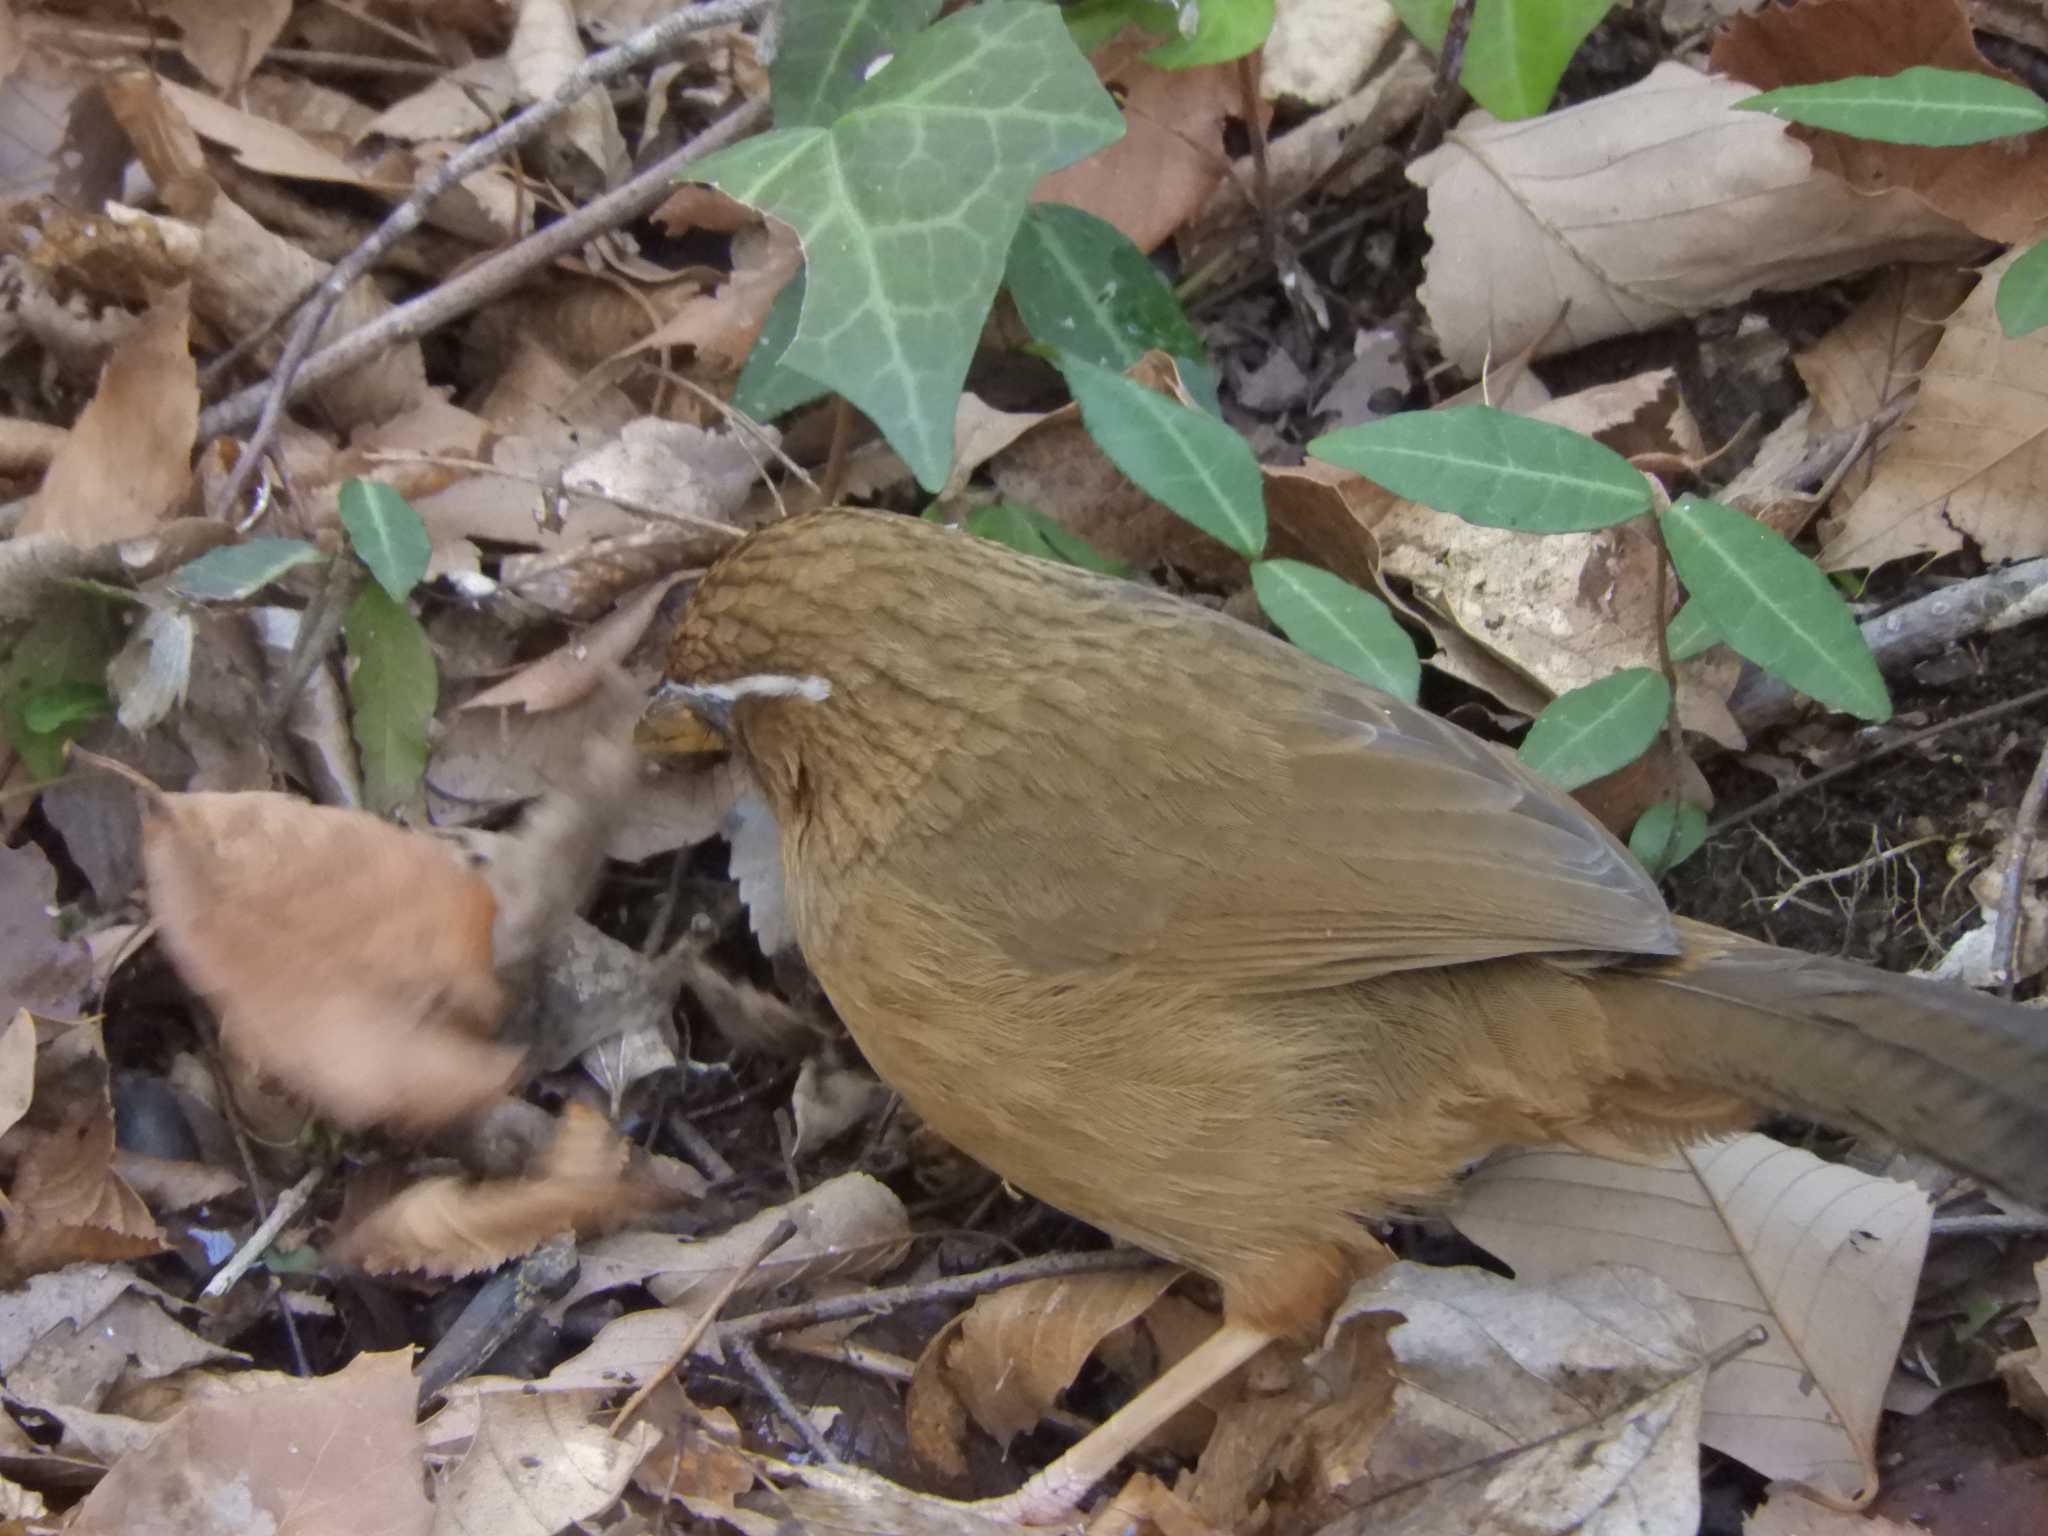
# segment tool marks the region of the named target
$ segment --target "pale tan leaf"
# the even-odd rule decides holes
[[[383,1536],[426,1536],[435,1518],[423,1487],[410,1348],[385,1354],[364,1354],[332,1375],[199,1402],[184,1410],[147,1444],[123,1457],[77,1509],[69,1529],[81,1536],[213,1536],[224,1529],[310,1532],[320,1528],[319,1511],[345,1510],[348,1529]]]
[[[1401,31],[1401,22],[1388,0],[1283,0],[1276,6],[1275,23],[1261,53],[1261,87],[1270,99],[1293,98],[1314,106],[1327,106],[1358,90],[1387,45]]]
[[[1883,1395],[1910,1309],[1929,1230],[1929,1205],[1918,1189],[1823,1161],[1758,1134],[1692,1147],[1646,1166],[1562,1151],[1530,1151],[1506,1155],[1471,1178],[1452,1220],[1472,1239],[1504,1259],[1526,1280],[1541,1282],[1594,1261],[1641,1265],[1691,1299],[1707,1337],[1719,1344],[1756,1324],[1768,1328],[1770,1341],[1720,1370],[1709,1387],[1701,1439],[1773,1477],[1804,1482],[1850,1497],[1874,1481],[1874,1438]]]
[[[1036,1427],[1107,1335],[1140,1317],[1179,1276],[1179,1270],[1161,1268],[1030,1281],[980,1298],[932,1338],[919,1361],[906,1408],[913,1424],[932,1428],[957,1421],[955,1414],[921,1398],[955,1397],[975,1422],[1006,1449],[1013,1438]],[[918,1449],[941,1466],[959,1464],[958,1446],[933,1443]]]
[[[1772,1491],[1765,1503],[1749,1515],[1743,1527],[1743,1536],[1922,1536],[1921,1528],[1886,1519],[1832,1509],[1800,1495],[1796,1490]]]
[[[2038,513],[2048,481],[2048,331],[2013,340],[2004,335],[1993,306],[1999,281],[2019,252],[2017,247],[1986,267],[1976,288],[1953,314],[1920,375],[1919,393],[1884,452],[1867,487],[1829,520],[1820,561],[1830,569],[1867,568],[1895,559],[1959,550],[1967,537],[1993,562],[2028,558],[2048,552],[2048,525]]]
[[[1431,1536],[1448,1531],[1495,1536],[1538,1530],[1621,1536],[1693,1536],[1699,1521],[1698,1428],[1707,1375],[1698,1325],[1686,1300],[1650,1273],[1620,1265],[1601,1264],[1539,1286],[1471,1269],[1440,1269],[1400,1262],[1355,1289],[1338,1314],[1339,1326],[1390,1313],[1400,1316],[1387,1337],[1394,1357],[1394,1408],[1353,1483],[1335,1492],[1375,1536]]]
[[[4,1135],[26,1112],[34,1096],[34,1068],[36,1052],[36,1031],[33,1018],[26,1009],[18,1009],[6,1025],[0,1028],[0,1135]]]
[[[561,647],[465,702],[462,708],[521,707],[532,713],[570,706],[586,697],[605,674],[622,662],[641,640],[666,594],[683,577],[681,572],[651,583],[625,600],[610,614]]]
[[[1665,61],[1639,84],[1539,118],[1504,124],[1477,110],[1462,121],[1444,145],[1410,166],[1409,177],[1429,190],[1429,224],[1434,239],[1422,294],[1448,359],[1467,372],[1537,342],[1545,355],[1648,329],[1767,290],[1795,289],[1895,260],[1960,258],[1979,248],[1974,238],[1904,192],[1867,196],[1814,169],[1811,153],[1766,115],[1729,110],[1750,88]]]
[[[230,91],[252,75],[290,16],[291,0],[168,0],[162,10],[183,32],[183,52],[187,60],[216,88]]]
[[[199,395],[195,366],[189,349],[190,291],[181,285],[158,296],[138,328],[114,350],[95,392],[58,452],[20,524],[21,534],[56,533],[82,548],[151,534],[177,507],[190,485],[190,457],[197,429]]]
[[[1951,266],[1902,265],[1887,271],[1850,315],[1792,360],[1819,411],[1818,431],[1852,427],[1872,417],[1912,388],[1941,338],[1945,324],[1979,282],[1970,273]]]
[[[2013,1404],[2044,1424],[2048,1424],[2048,1258],[2035,1265],[2035,1283],[2039,1300],[2030,1323],[2035,1343],[2033,1348],[2008,1354],[1997,1363]]]
[[[507,53],[523,101],[534,102],[545,99],[582,64],[584,56],[574,7],[565,0],[518,0],[512,38]],[[571,153],[583,161],[581,180],[594,175],[599,187],[615,184],[626,167],[627,155],[609,93],[587,90],[547,125],[540,142],[541,152],[560,160]]]
[[[369,178],[346,161],[292,129],[166,79],[160,80],[157,86],[200,137],[229,149],[238,163],[261,174],[338,184],[362,189],[402,194],[411,189]]]
[[[636,1422],[614,1437],[593,1415],[600,1394],[495,1395],[480,1400],[481,1416],[471,1447],[440,1483],[435,1506],[434,1536],[551,1536],[606,1511],[623,1491],[636,1466],[660,1438],[654,1427]]]

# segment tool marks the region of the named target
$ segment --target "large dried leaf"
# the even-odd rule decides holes
[[[145,807],[143,853],[153,911],[180,972],[220,1013],[224,1040],[233,1050],[343,1123],[431,1126],[483,1107],[501,1093],[519,1067],[521,1054],[488,1041],[504,1001],[492,968],[493,901],[488,886],[449,843],[356,812],[313,806],[278,793],[157,795]]]
[[[1906,192],[1866,195],[1815,169],[1810,152],[1767,116],[1730,110],[1750,89],[1667,61],[1636,85],[1538,119],[1502,124],[1481,111],[1468,116],[1441,147],[1411,166],[1410,177],[1428,190],[1432,247],[1422,294],[1448,358],[1467,372],[1533,345],[1546,356],[1739,301],[1758,290],[1792,290],[1898,259],[1951,259],[1977,250],[1973,238]]]
[[[2048,523],[2038,512],[2048,481],[2048,330],[2014,340],[2005,336],[1994,311],[1997,284],[2018,253],[2009,252],[1986,268],[1976,288],[1951,317],[1919,377],[1919,393],[1862,492],[1829,520],[1820,561],[1830,569],[1866,568],[1901,558],[1955,551],[1969,539],[1992,561],[2025,559],[2048,552]]]
[[[1653,1271],[1693,1302],[1707,1337],[1718,1344],[1760,1323],[1770,1341],[1719,1371],[1708,1389],[1701,1439],[1773,1477],[1803,1481],[1847,1497],[1872,1485],[1877,1416],[1911,1306],[1930,1223],[1927,1200],[1916,1188],[1828,1163],[1761,1135],[1688,1148],[1648,1166],[1553,1150],[1510,1154],[1475,1174],[1452,1220],[1475,1241],[1505,1259],[1524,1280],[1541,1282],[1593,1261],[1635,1264]]]

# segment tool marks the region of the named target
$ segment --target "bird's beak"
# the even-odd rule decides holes
[[[656,692],[634,728],[634,746],[645,757],[670,760],[694,758],[730,751],[733,745],[730,734],[733,699],[727,692],[666,681]]]

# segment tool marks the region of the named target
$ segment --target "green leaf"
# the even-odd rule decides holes
[[[1214,383],[1202,343],[1174,294],[1146,256],[1114,226],[1079,208],[1043,201],[1030,206],[1012,244],[1004,280],[1030,333],[1040,344],[1121,373],[1149,350],[1162,350],[1175,358],[1190,392],[1215,414]],[[1209,390],[1205,399],[1194,381],[1196,374],[1205,377]]]
[[[1254,591],[1263,610],[1292,642],[1309,654],[1395,696],[1413,703],[1419,693],[1420,662],[1413,642],[1383,601],[1331,572],[1291,559],[1259,560],[1250,567]]]
[[[1164,0],[1079,0],[1062,7],[1062,16],[1081,53],[1091,54],[1112,40],[1128,25],[1159,36],[1171,36],[1178,32],[1176,7]]]
[[[828,125],[854,98],[879,59],[893,52],[930,24],[942,0],[787,0],[776,59],[769,72],[776,124],[784,128]]]
[[[2048,324],[2048,242],[2040,242],[2026,249],[2008,267],[2000,279],[1995,298],[1995,310],[2005,335],[2015,339],[2028,335]]]
[[[1933,147],[1959,147],[2030,133],[2048,126],[2048,102],[2022,85],[1972,71],[1913,66],[1888,76],[1856,76],[1815,84],[1787,86],[1744,99],[1734,106],[1868,140]]]
[[[1704,809],[1690,802],[1666,801],[1652,806],[1639,818],[1630,834],[1629,845],[1631,852],[1652,876],[1660,878],[1697,851],[1705,843],[1707,819]]]
[[[21,715],[23,723],[30,732],[44,737],[59,732],[65,727],[103,716],[110,712],[111,700],[104,685],[87,682],[63,682],[33,691],[25,698]]]
[[[809,404],[830,392],[825,386],[787,366],[784,358],[798,326],[806,290],[804,273],[801,268],[780,290],[749,353],[731,397],[733,407],[758,421],[768,421]]]
[[[210,551],[177,569],[168,580],[171,590],[193,601],[233,601],[250,597],[293,568],[321,559],[319,549],[307,541],[292,538],[258,537]]]
[[[45,598],[27,627],[20,628],[0,665],[0,733],[38,779],[54,778],[64,770],[63,747],[89,715],[73,713],[73,706],[96,690],[104,712],[106,668],[122,646],[122,630],[112,605],[81,593],[59,591]],[[37,729],[36,720],[49,728]]]
[[[1889,718],[1892,708],[1881,673],[1842,596],[1820,569],[1767,526],[1735,508],[1687,495],[1673,504],[1663,520],[1664,539],[1679,575],[1725,642],[1758,666],[1823,703],[1873,721]]]
[[[1563,73],[1580,45],[1611,7],[1610,0],[1477,0],[1459,81],[1475,100],[1497,117],[1510,120],[1535,116],[1547,109]],[[1454,0],[1394,0],[1394,8],[1413,35],[1434,52],[1442,49]]]
[[[1130,568],[1124,563],[1105,555],[1055,519],[1034,508],[1013,501],[1001,500],[971,511],[962,524],[968,532],[1031,555],[1109,575],[1125,576]]]
[[[431,554],[431,541],[417,512],[397,490],[380,482],[351,478],[342,484],[339,495],[339,515],[354,550],[391,598],[401,602],[425,575]]]
[[[393,599],[380,584],[366,584],[344,617],[344,630],[351,666],[348,682],[352,706],[352,729],[361,757],[366,802],[382,814],[413,802],[421,785],[428,756],[428,727],[438,700],[438,677],[427,635],[402,600]]]
[[[1672,661],[1676,663],[1690,659],[1721,643],[1721,638],[1704,606],[1697,602],[1688,602],[1681,607],[1667,626],[1666,644]]]
[[[1673,696],[1667,679],[1654,669],[1628,668],[1560,696],[1540,713],[1517,752],[1524,764],[1567,792],[1614,772],[1640,757],[1652,745],[1668,716]]]
[[[1123,121],[1052,8],[1031,0],[993,0],[949,16],[913,38],[856,92],[832,125],[780,128],[692,164],[689,174],[795,227],[805,249],[805,287],[797,329],[781,359],[783,365],[842,394],[873,420],[927,489],[943,486],[951,464],[957,400],[1016,229],[1038,178],[1116,140]]]
[[[1263,46],[1273,27],[1276,0],[1181,0],[1179,36],[1144,55],[1145,61],[1163,70],[1182,70],[1227,62],[1249,55]],[[1185,20],[1191,13],[1198,17],[1193,32],[1185,31]]]
[[[1258,464],[1244,438],[1220,419],[1189,408],[1117,373],[1073,357],[1056,358],[1092,439],[1128,479],[1189,522],[1250,559],[1262,553],[1267,535],[1263,483]]]
[[[1649,482],[1620,455],[1570,429],[1482,405],[1403,413],[1324,434],[1307,444],[1310,455],[1363,474],[1394,493],[1485,526],[1540,533],[1584,531],[1612,526],[1642,514],[1650,508]]]

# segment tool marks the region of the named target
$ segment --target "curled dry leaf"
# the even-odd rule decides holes
[[[978,1299],[933,1336],[919,1360],[905,1405],[918,1458],[957,1475],[966,1471],[965,1453],[958,1437],[968,1416],[1006,1449],[1015,1436],[1035,1428],[1107,1335],[1142,1316],[1180,1276],[1180,1270],[1161,1268],[1030,1281]]]
[[[102,1074],[96,1091],[79,1092],[54,1127],[35,1136],[21,1156],[8,1197],[8,1221],[0,1240],[0,1285],[13,1286],[28,1277],[76,1263],[140,1257],[163,1250],[163,1235],[139,1195],[114,1173],[115,1125]]]
[[[454,1177],[432,1178],[412,1186],[373,1212],[335,1244],[335,1256],[376,1273],[412,1271],[451,1277],[473,1273],[527,1252],[566,1229],[583,1238],[643,1213],[654,1203],[652,1189],[627,1177],[631,1150],[600,1112],[572,1101],[539,1168],[530,1177],[477,1183]]]
[[[1717,1372],[1707,1390],[1702,1440],[1767,1474],[1849,1497],[1873,1484],[1877,1419],[1913,1299],[1931,1219],[1926,1198],[1911,1185],[1873,1177],[1757,1135],[1690,1147],[1646,1166],[1564,1151],[1516,1152],[1489,1164],[1468,1181],[1452,1220],[1470,1237],[1511,1264],[1523,1279],[1541,1283],[1593,1260],[1632,1264],[1654,1272],[1693,1303],[1707,1336],[1718,1343],[1761,1323],[1770,1340]]]
[[[1738,19],[1720,35],[1711,53],[1712,68],[1761,91],[1863,75],[1888,76],[1914,65],[1977,73],[2018,85],[2020,78],[1991,64],[1975,47],[1971,18],[1960,0],[1805,0],[1794,8],[1772,7]],[[1866,195],[1908,189],[1932,207],[1989,240],[2018,241],[2034,238],[2048,215],[2048,144],[2037,133],[1978,145],[1940,148],[1884,143],[1796,125],[1789,131],[1812,147],[1815,164]]]
[[[615,1435],[593,1415],[597,1394],[505,1395],[481,1399],[479,1421],[469,1448],[438,1484],[435,1506],[435,1531],[516,1536],[548,1536],[600,1515],[611,1506],[660,1435],[652,1426],[636,1422]]]
[[[521,1067],[521,1053],[490,1042],[504,1002],[492,965],[493,898],[483,878],[445,841],[390,825],[366,813],[314,806],[278,793],[148,794],[143,812],[143,858],[153,913],[179,972],[218,1010],[225,1044],[342,1123],[431,1127],[460,1118],[499,1097]]]
[[[1462,121],[1446,144],[1410,166],[1409,177],[1428,190],[1432,248],[1422,295],[1448,359],[1472,374],[1488,360],[1536,344],[1543,356],[1654,327],[1767,290],[1790,290],[1900,259],[1958,259],[1979,249],[1978,240],[1904,191],[1868,195],[1815,168],[1810,152],[1764,115],[1729,110],[1752,89],[1666,61],[1640,83],[1539,119],[1504,124],[1477,110]]]
[[[1863,568],[1906,557],[1954,551],[1972,540],[1990,562],[2024,559],[2048,552],[2048,524],[2038,515],[2042,491],[2048,484],[2048,440],[2042,403],[2048,394],[2048,330],[2017,339],[2006,338],[1994,310],[1998,282],[2020,252],[2015,249],[1985,268],[1977,286],[1949,319],[1919,376],[1918,395],[1886,447],[1868,484],[1844,507],[1838,507],[1825,524],[1821,563],[1829,569]]]

